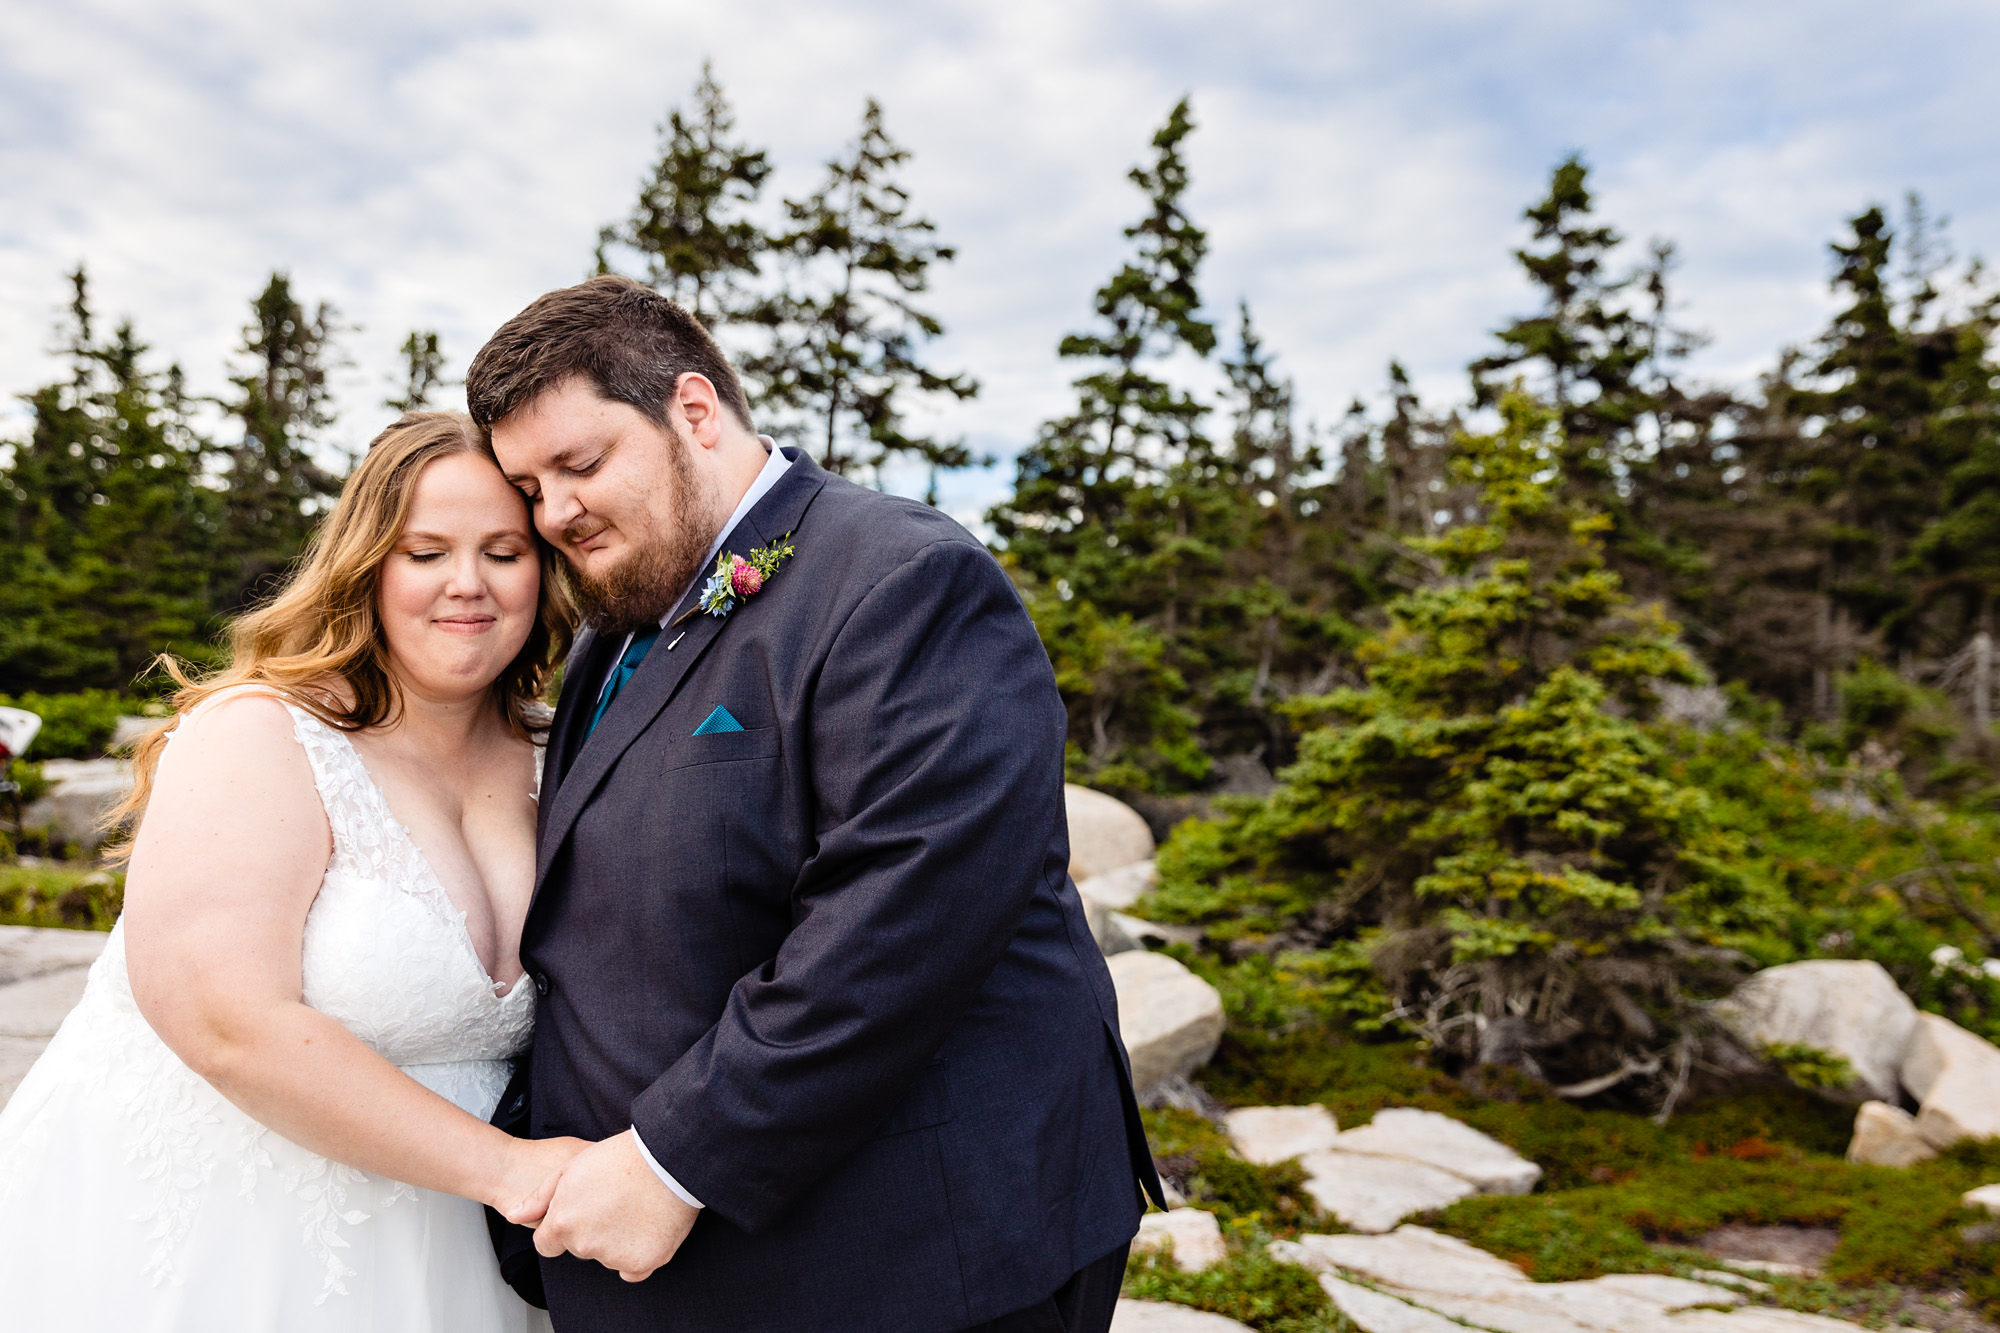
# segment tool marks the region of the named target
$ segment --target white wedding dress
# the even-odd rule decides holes
[[[83,998],[0,1114],[0,1327],[25,1333],[519,1333],[546,1328],[546,1316],[519,1300],[500,1280],[480,1204],[375,1176],[306,1151],[251,1120],[178,1059],[141,1016],[129,987],[122,924],[91,971]],[[533,1028],[534,990],[524,979],[500,994],[481,965],[458,911],[344,735],[289,704],[332,831],[332,855],[304,930],[303,998],[430,1089],[483,1120],[494,1111],[508,1074],[508,1059],[526,1047]]]

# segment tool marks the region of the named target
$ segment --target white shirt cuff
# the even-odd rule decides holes
[[[682,1186],[676,1179],[661,1166],[633,1127],[630,1131],[633,1140],[642,1158],[648,1166],[679,1199],[694,1209],[700,1210],[706,1207]]]

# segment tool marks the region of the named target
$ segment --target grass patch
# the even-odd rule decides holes
[[[124,873],[76,863],[40,863],[36,864],[0,864],[0,924],[110,931],[123,907]]]

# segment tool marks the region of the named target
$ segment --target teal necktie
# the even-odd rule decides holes
[[[611,702],[629,680],[660,635],[662,629],[657,625],[649,629],[635,633],[613,670],[594,711],[586,736],[594,732]]]

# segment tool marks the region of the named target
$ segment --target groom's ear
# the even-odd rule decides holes
[[[674,415],[679,417],[691,440],[700,447],[713,449],[721,443],[724,435],[725,409],[713,384],[704,374],[690,371],[681,373],[677,378],[671,407]]]

